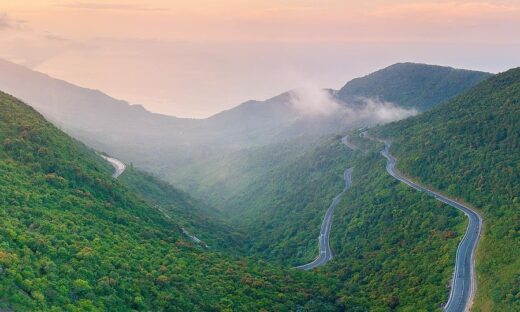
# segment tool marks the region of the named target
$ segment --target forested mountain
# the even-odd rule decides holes
[[[520,69],[500,74],[457,96],[490,75],[421,64],[397,64],[348,84],[338,93],[323,89],[318,98],[344,104],[345,114],[315,115],[308,119],[294,118],[303,112],[292,104],[297,94],[288,92],[264,102],[251,101],[205,120],[187,120],[152,114],[142,108],[115,101],[99,93],[52,80],[43,92],[33,87],[49,77],[1,63],[15,73],[21,70],[28,85],[16,85],[41,106],[54,97],[57,109],[77,118],[73,102],[81,98],[80,114],[87,116],[75,129],[54,120],[78,138],[132,163],[118,181],[110,178],[111,167],[94,152],[62,133],[29,107],[6,94],[0,96],[0,307],[26,311],[66,307],[71,310],[205,310],[400,311],[438,311],[447,300],[457,244],[464,234],[466,222],[462,213],[394,180],[386,172],[380,144],[359,137],[361,130],[350,131],[351,141],[360,149],[353,150],[341,144],[339,136],[321,136],[326,133],[375,124],[370,111],[364,109],[374,103],[395,102],[400,113],[413,109],[430,110],[424,114],[370,130],[373,135],[391,138],[400,170],[455,197],[459,197],[484,211],[486,232],[479,248],[477,311],[504,311],[518,308],[518,246],[519,144]],[[322,218],[333,197],[344,187],[342,173],[352,166],[354,182],[335,210],[331,240],[334,260],[314,272],[300,272],[290,267],[310,261],[318,254],[317,239]],[[145,168],[194,192],[201,201],[136,168]],[[180,228],[185,228],[208,244],[209,248],[192,243]],[[83,112],[96,97],[96,112]],[[442,100],[453,98],[446,103],[431,109]],[[104,105],[112,109],[103,116]],[[0,74],[0,84],[8,80]],[[69,89],[62,98],[61,88]]]
[[[175,174],[163,175],[163,179],[170,180],[175,185],[181,185],[187,189],[189,193],[204,201],[211,202],[212,206],[223,211],[228,211],[229,201],[254,188],[254,184],[267,174],[276,172],[277,168],[284,168],[321,143],[323,138],[307,136],[268,145],[248,148],[226,153],[222,153],[197,162],[187,164],[178,170]]]
[[[462,213],[396,181],[385,172],[385,161],[379,153],[383,145],[359,137],[359,132],[353,132],[350,137],[361,150],[316,148],[316,153],[301,153],[292,164],[286,164],[258,179],[250,189],[231,201],[230,209],[243,209],[236,222],[247,225],[245,232],[250,234],[249,252],[271,260],[300,265],[316,255],[319,224],[331,199],[340,188],[341,172],[348,167],[354,167],[353,184],[336,209],[332,233],[332,247],[336,257],[319,272],[337,279],[337,292],[341,302],[347,305],[352,304],[364,310],[440,310],[448,298],[457,245],[464,234],[467,222]],[[453,197],[458,198],[482,211],[485,221],[483,238],[479,246],[477,262],[478,284],[475,311],[520,311],[518,298],[519,246],[518,231],[520,206],[517,198],[520,193],[520,119],[518,115],[520,104],[520,69],[514,69],[485,81],[459,96],[426,113],[369,131],[380,137],[392,139],[392,151],[398,158],[400,171]],[[314,193],[324,201],[313,201]]]
[[[389,176],[385,169],[386,161],[380,154],[382,146],[366,140],[354,143],[359,147],[363,146],[363,150],[348,151],[347,167],[353,167],[352,186],[344,195],[334,214],[331,236],[331,243],[335,256],[331,264],[322,268],[325,274],[338,278],[339,287],[338,294],[347,305],[363,306],[365,311],[440,311],[444,303],[448,300],[450,280],[452,276],[457,245],[465,230],[465,222],[462,213],[437,201],[423,193],[417,192]],[[352,133],[351,137],[356,137],[358,133]]]
[[[484,233],[478,249],[477,266],[478,287],[475,302],[475,311],[520,311],[520,305],[520,235],[520,67],[500,74],[478,85],[467,92],[425,114],[375,129],[375,134],[393,139],[392,151],[398,158],[398,167],[404,173],[449,195],[463,200],[481,211],[484,217]]]
[[[383,101],[398,103],[401,107],[410,108],[415,108],[421,111],[427,110],[459,94],[491,76],[491,74],[482,72],[458,69],[448,67],[411,63],[398,63],[363,77],[351,80],[338,91],[337,97],[348,103],[362,102],[362,98],[377,98]]]
[[[284,166],[300,155],[308,147],[312,147],[323,133],[338,133],[342,130],[388,122],[373,116],[397,113],[397,119],[407,117],[410,113],[397,112],[390,107],[387,111],[383,103],[393,103],[412,109],[424,110],[460,93],[475,84],[492,75],[487,73],[420,64],[405,63],[393,65],[362,78],[352,80],[339,92],[328,91],[330,96],[340,105],[344,105],[348,108],[357,107],[346,115],[337,112],[333,117],[322,116],[307,120],[305,127],[295,126],[291,132],[287,129],[282,133],[293,134],[288,136],[280,133],[281,125],[295,115],[294,109],[291,104],[291,93],[286,93],[264,102],[251,101],[230,110],[211,117],[207,121],[213,125],[222,124],[218,128],[235,128],[241,131],[229,131],[225,138],[231,142],[248,141],[255,144],[276,142],[259,147],[246,147],[245,143],[235,145],[239,149],[228,152],[220,151],[214,155],[208,153],[199,160],[192,158],[182,166],[172,165],[172,170],[161,165],[162,178],[181,186],[198,197],[203,198],[218,207],[227,207],[229,199],[235,198],[249,186],[252,188],[261,175],[275,167]],[[262,129],[261,124],[268,125],[271,130],[251,132],[251,129]],[[312,98],[314,94],[310,94],[310,101],[318,101],[323,98]]]
[[[405,311],[437,310],[448,300],[449,283],[453,269],[456,247],[465,230],[464,216],[457,211],[398,183],[385,172],[385,160],[379,154],[381,147],[369,141],[360,141],[354,143],[367,149],[367,153],[351,150],[342,144],[339,136],[314,142],[314,147],[299,155],[290,162],[266,172],[240,194],[228,201],[227,209],[231,211],[230,221],[245,234],[245,249],[247,254],[292,266],[303,264],[312,260],[318,253],[317,239],[324,214],[333,199],[343,188],[343,172],[350,167],[354,168],[353,185],[344,195],[334,214],[331,242],[334,255],[333,260],[317,272],[334,280],[334,290],[342,304],[354,311],[389,311],[393,309]]]
[[[149,186],[147,191],[169,193],[171,197],[152,203],[153,193],[144,199],[110,176],[112,168],[95,153],[55,128],[31,108],[12,97],[1,93],[0,98],[0,239],[0,307],[23,311],[69,310],[73,311],[94,310],[126,311],[135,310],[202,311],[214,310],[309,309],[316,306],[334,310],[339,309],[325,278],[311,274],[232,257],[194,245],[181,233],[179,223],[187,221],[175,215],[182,209],[184,215],[200,209],[191,206],[195,201],[167,186],[153,190],[159,186],[150,178],[142,183],[138,181],[140,173],[134,171],[124,184],[136,187]],[[200,226],[196,217],[191,225]],[[167,211],[170,217],[166,217],[160,210]]]

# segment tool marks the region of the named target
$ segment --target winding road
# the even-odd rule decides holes
[[[105,159],[107,161],[113,166],[115,170],[112,176],[112,177],[116,179],[126,170],[126,166],[124,163],[117,159],[103,155],[100,156]]]
[[[475,256],[476,250],[481,234],[483,219],[478,212],[467,206],[459,202],[455,201],[410,180],[398,172],[396,168],[396,158],[389,153],[390,143],[385,141],[381,141],[386,145],[384,149],[381,153],[387,160],[386,169],[388,173],[396,179],[419,191],[423,192],[435,198],[440,201],[453,207],[461,211],[468,217],[469,221],[466,232],[458,247],[456,255],[455,271],[453,276],[451,289],[448,301],[444,307],[444,311],[451,312],[458,312],[469,311],[472,305],[474,296],[476,289]]]
[[[306,270],[310,270],[324,265],[333,258],[333,254],[330,245],[330,240],[329,240],[332,222],[333,213],[335,208],[340,201],[342,196],[352,184],[352,168],[348,168],[344,173],[345,186],[342,192],[336,196],[333,200],[326,213],[321,226],[320,234],[318,239],[319,243],[319,254],[317,258],[310,263],[295,267],[297,269]]]
[[[387,160],[386,169],[389,174],[396,179],[419,191],[427,194],[446,204],[447,204],[461,211],[467,216],[469,221],[466,232],[457,249],[456,256],[455,271],[453,277],[449,298],[444,307],[444,311],[449,312],[460,312],[469,311],[471,307],[476,289],[475,258],[476,248],[480,239],[482,227],[483,219],[479,213],[471,208],[457,201],[453,200],[410,180],[398,172],[396,168],[396,158],[390,154],[389,150],[390,146],[390,142],[378,140],[385,144],[385,148],[381,153]],[[342,196],[352,184],[352,167],[344,171],[345,186],[342,192],[335,197],[327,210],[321,226],[319,238],[319,254],[317,258],[310,263],[294,267],[297,269],[306,270],[310,270],[324,265],[334,257],[330,245],[330,236],[333,214],[336,207],[340,201]],[[102,155],[101,156],[106,160],[111,163],[115,170],[112,176],[117,179],[126,169],[126,165],[117,159]],[[348,145],[348,136],[341,141],[351,148],[355,149],[357,147]],[[185,231],[186,235],[195,240],[200,241]]]

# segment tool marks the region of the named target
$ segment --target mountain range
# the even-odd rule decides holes
[[[520,133],[520,68],[493,74],[420,64],[400,63],[351,81],[341,89],[293,90],[264,101],[250,101],[206,119],[196,120],[154,114],[139,106],[116,100],[100,92],[81,88],[5,61],[0,61],[0,89],[12,95],[0,94],[0,310],[31,311],[75,310],[146,311],[440,311],[448,300],[460,240],[465,236],[468,221],[462,212],[389,176],[381,141],[392,142],[390,152],[396,156],[398,170],[410,179],[470,206],[484,217],[484,226],[475,261],[478,287],[470,305],[474,311],[520,311],[519,289]],[[333,257],[326,265],[307,272],[293,268],[317,258],[320,226],[329,205],[344,188],[343,172],[352,168],[352,185],[340,198],[334,212],[330,241]],[[127,169],[116,180],[101,153],[107,153],[127,163]]]
[[[208,172],[205,165],[222,160],[223,156],[227,159],[235,159],[249,148],[272,146],[304,137],[308,140],[358,127],[374,125],[404,118],[430,108],[460,93],[492,75],[488,73],[421,64],[403,63],[396,64],[361,78],[354,79],[337,91],[328,89],[296,90],[289,91],[264,101],[249,101],[205,119],[186,119],[151,113],[140,105],[131,105],[123,101],[114,99],[96,90],[85,89],[5,61],[0,61],[0,89],[27,102],[66,132],[93,147],[154,173],[186,190],[203,195],[197,189],[220,184],[221,179],[207,182],[196,178],[200,166],[202,172]],[[224,177],[229,180],[244,172],[240,171],[236,176]]]

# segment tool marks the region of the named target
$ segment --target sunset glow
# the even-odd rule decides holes
[[[250,98],[263,99],[303,84],[338,88],[349,79],[399,61],[425,62],[497,72],[514,66],[520,54],[520,4],[516,1],[401,1],[380,0],[362,4],[358,1],[232,1],[168,1],[164,0],[132,1],[5,0],[0,3],[0,57],[89,88],[99,89],[113,96],[144,105],[152,111],[181,116],[203,117],[234,106]]]

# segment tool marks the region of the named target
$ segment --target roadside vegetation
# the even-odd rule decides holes
[[[325,274],[337,277],[341,286],[338,294],[345,305],[361,306],[368,311],[439,311],[448,298],[450,281],[453,273],[456,248],[465,231],[466,224],[462,213],[404,185],[388,175],[385,169],[386,160],[379,154],[383,145],[360,139],[355,141],[363,147],[367,153],[357,150],[349,160],[349,166],[354,167],[352,187],[345,194],[334,215],[331,242],[335,257],[330,264],[322,269]],[[351,137],[358,137],[358,133],[352,133]]]
[[[334,293],[339,297],[339,302],[350,311],[430,311],[441,310],[442,305],[447,301],[457,245],[465,231],[466,222],[462,213],[404,185],[395,181],[385,170],[385,160],[379,153],[383,146],[360,137],[358,132],[352,132],[351,141],[361,148],[353,151],[340,142],[341,137],[324,139],[315,149],[296,159],[290,166],[275,169],[259,181],[242,198],[238,198],[235,209],[242,208],[236,223],[249,225],[244,232],[249,233],[250,254],[292,266],[308,262],[317,256],[319,231],[323,216],[333,197],[339,193],[344,185],[342,175],[346,168],[353,167],[353,185],[344,195],[334,214],[331,238],[334,259],[316,272],[335,281]]]
[[[520,69],[516,68],[495,76],[449,102],[422,115],[373,130],[378,135],[393,139],[392,151],[399,160],[397,165],[401,171],[449,195],[467,202],[481,211],[484,217],[484,233],[478,248],[477,267],[478,287],[474,311],[520,311],[520,127]]]

